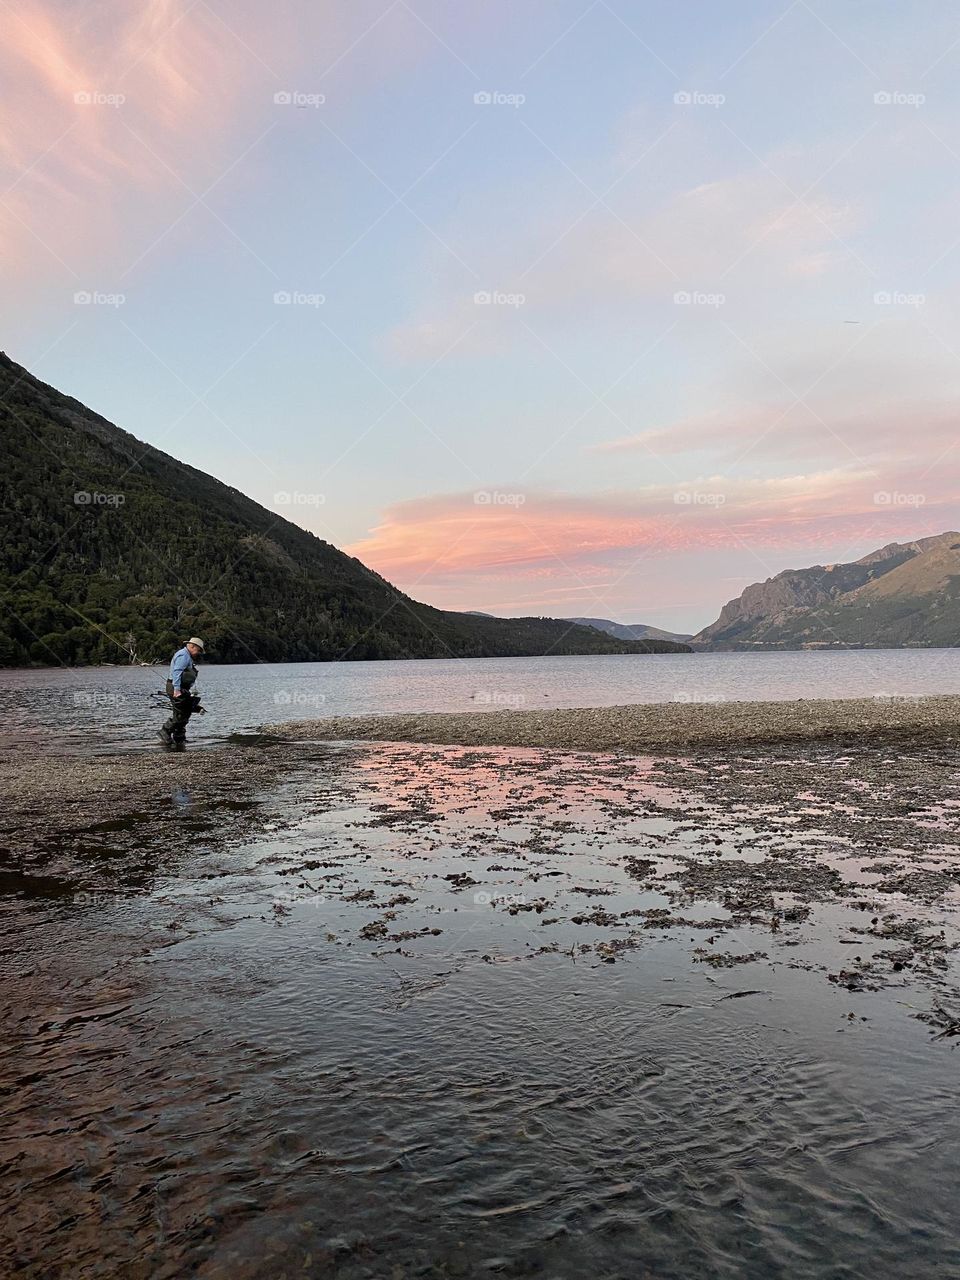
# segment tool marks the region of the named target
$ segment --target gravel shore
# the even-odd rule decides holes
[[[265,726],[265,732],[294,740],[373,740],[454,745],[539,747],[578,750],[675,754],[698,748],[819,740],[852,744],[872,740],[923,744],[960,742],[960,696],[773,702],[681,703],[536,711],[526,710],[328,718]]]
[[[274,787],[280,779],[296,771],[310,751],[274,741],[263,746],[223,746],[170,754],[157,748],[111,755],[58,755],[20,750],[0,752],[2,816],[0,820],[0,855],[16,858],[39,848],[65,857],[78,841],[119,840],[125,832],[131,842],[140,846],[158,834],[168,849],[189,840],[191,828],[184,815],[208,811],[225,831],[250,803],[247,797]]]

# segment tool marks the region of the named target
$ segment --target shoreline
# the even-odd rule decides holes
[[[266,665],[304,666],[313,665],[331,666],[342,664],[436,662],[491,662],[536,660],[544,656],[560,658],[593,658],[604,657],[623,658],[646,657],[739,656],[755,655],[830,654],[851,653],[858,654],[947,652],[957,647],[949,644],[937,645],[863,646],[844,645],[804,648],[788,648],[762,647],[730,648],[693,645],[685,641],[676,643],[690,646],[686,650],[668,652],[553,654],[549,655],[533,654],[479,655],[471,657],[440,655],[430,658],[397,657],[393,658],[325,658],[283,659]],[[168,667],[169,657],[160,657],[152,661],[80,663],[29,663],[13,665],[0,665],[0,671],[6,674],[116,670],[136,670]],[[204,660],[209,667],[256,667],[263,664],[257,661],[237,662],[222,662],[209,657]]]
[[[666,703],[537,711],[523,709],[343,717],[294,721],[263,726],[263,731],[278,738],[299,741],[378,741],[415,742],[439,745],[525,747],[578,751],[679,754],[693,749],[820,741],[836,745],[881,742],[960,744],[960,695],[773,702]]]

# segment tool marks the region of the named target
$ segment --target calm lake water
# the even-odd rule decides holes
[[[198,686],[209,713],[192,721],[190,735],[193,740],[217,739],[283,720],[398,712],[486,710],[511,707],[533,709],[650,703],[906,696],[960,693],[960,653],[955,649],[809,652],[634,655],[203,666]],[[164,686],[165,667],[6,670],[0,683],[0,742],[29,740],[37,745],[68,744],[87,749],[133,747],[151,739],[165,712],[151,705],[151,694]]]

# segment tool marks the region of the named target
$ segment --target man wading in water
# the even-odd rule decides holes
[[[197,677],[195,659],[205,651],[203,641],[196,637],[192,637],[173,656],[170,666],[170,675],[166,682],[166,694],[171,700],[172,713],[159,731],[159,736],[168,748],[183,750],[186,739],[186,727],[194,708],[194,698],[190,691]]]

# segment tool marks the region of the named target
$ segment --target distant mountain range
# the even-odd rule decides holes
[[[146,444],[44,383],[0,352],[0,666],[164,660],[191,633],[203,637],[211,661],[234,662],[677,652],[678,646],[656,638],[629,641],[553,618],[500,619],[439,610],[413,600],[355,559],[210,476]]]
[[[626,624],[600,618],[583,617],[564,619],[569,622],[589,626],[622,640],[630,641],[637,640],[662,640],[677,643],[684,643],[691,638],[689,634],[675,633],[644,624]]]
[[[716,649],[755,649],[948,647],[960,642],[960,533],[949,532],[911,542],[890,544],[854,562],[785,571],[761,583],[754,584],[723,607],[718,620],[692,637],[692,646]]]
[[[582,626],[587,626],[618,639],[628,642],[639,642],[656,641],[668,643],[672,646],[680,646],[683,651],[688,651],[687,641],[691,639],[691,635],[665,631],[645,624],[627,624],[600,618],[575,617],[562,619],[567,624]],[[471,611],[471,616],[490,618],[494,616],[480,611]]]

